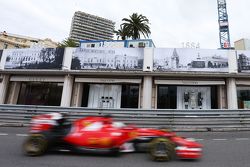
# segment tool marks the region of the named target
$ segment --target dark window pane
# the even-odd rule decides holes
[[[139,85],[124,85],[126,84],[122,85],[122,89],[121,102],[121,108],[138,108],[139,91]]]
[[[249,109],[250,107],[250,90],[247,90],[247,88],[244,90],[237,90],[238,106],[239,109]]]
[[[217,90],[217,86],[211,86],[211,109],[218,109],[218,101]]]
[[[160,85],[158,86],[157,101],[157,108],[160,109],[176,109],[177,104],[176,102],[177,98],[176,97],[177,91],[177,87],[175,86],[168,86],[164,85]]]
[[[86,83],[84,84],[83,85],[83,91],[82,98],[82,102],[81,106],[83,107],[87,107],[88,105],[89,90],[90,86],[90,85]]]
[[[17,104],[34,105],[39,105],[56,106],[60,106],[62,93],[62,87],[64,86],[58,86],[58,83],[22,83],[20,92]]]

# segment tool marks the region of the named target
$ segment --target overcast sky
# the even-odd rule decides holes
[[[122,18],[128,17],[133,13],[143,14],[149,19],[152,33],[150,37],[154,42],[157,47],[182,47],[184,42],[191,42],[200,43],[200,48],[210,48],[215,49],[219,47],[219,37],[217,9],[217,0],[0,0],[0,32],[5,31],[16,34],[39,38],[50,38],[58,43],[69,36],[71,22],[74,12],[79,10],[91,14],[106,18],[116,22],[116,29],[119,28]],[[250,4],[250,0],[227,0],[227,7],[229,18],[231,41],[232,43],[237,40],[243,38],[250,38],[250,14],[249,10]]]

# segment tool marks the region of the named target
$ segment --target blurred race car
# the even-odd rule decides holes
[[[52,113],[48,114],[40,115],[33,117],[31,124],[30,134],[23,144],[23,148],[25,153],[30,156],[38,156],[43,154],[50,150],[64,150],[83,153],[103,153],[118,154],[122,152],[148,152],[153,160],[158,161],[168,161],[176,157],[182,159],[199,159],[202,155],[202,145],[192,140],[178,136],[173,132],[163,129],[140,128],[130,125],[123,124],[125,123],[113,121],[112,116],[91,116],[75,120],[71,123],[65,119],[63,115],[59,113]]]

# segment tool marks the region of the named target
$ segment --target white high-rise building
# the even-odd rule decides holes
[[[80,41],[78,40],[112,40],[113,38],[115,22],[114,22],[110,20],[93,15],[85,13],[86,12],[76,11],[72,19],[70,34],[70,38],[78,42]]]

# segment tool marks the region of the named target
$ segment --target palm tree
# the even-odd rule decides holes
[[[69,38],[67,38],[64,40],[60,43],[59,42],[59,47],[63,48],[68,47],[78,47],[78,44],[73,40]]]
[[[140,34],[142,34],[146,39],[151,33],[149,25],[150,24],[149,21],[146,16],[140,15],[142,14],[138,15],[137,13],[133,13],[128,20],[128,18],[124,18],[121,20],[125,22],[121,24],[125,30],[126,32],[130,32],[127,34],[130,34],[133,40],[134,39],[140,39]]]
[[[126,30],[128,29],[123,29],[125,28],[121,25],[120,24],[120,29],[119,30],[115,30],[114,32],[116,35],[118,40],[121,36],[122,41],[123,40],[125,40],[131,36],[129,33],[130,32]]]

